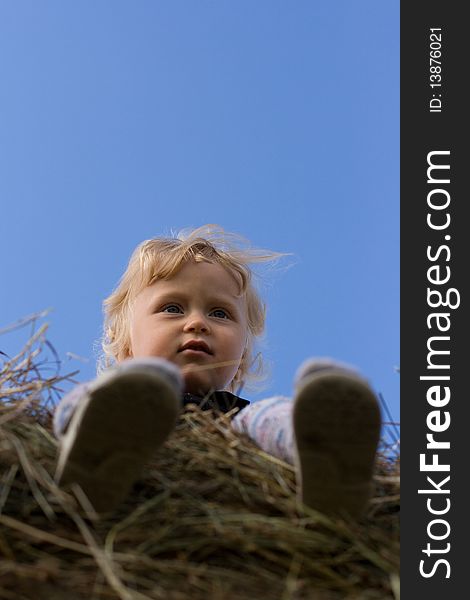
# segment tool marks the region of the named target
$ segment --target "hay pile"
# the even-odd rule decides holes
[[[78,490],[68,494],[58,489],[53,482],[57,445],[51,433],[51,412],[63,382],[74,375],[49,374],[51,365],[44,357],[49,347],[42,327],[17,357],[5,360],[0,370],[0,599],[54,600],[105,599],[224,600],[381,599],[397,598],[399,594],[399,460],[381,457],[377,466],[374,497],[368,514],[359,525],[333,520],[297,504],[293,468],[269,456],[231,431],[227,416],[204,413],[195,407],[184,413],[176,431],[148,467],[126,503],[110,517],[97,519]]]

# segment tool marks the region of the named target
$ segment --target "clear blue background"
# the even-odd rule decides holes
[[[275,393],[291,394],[293,373],[306,356],[331,356],[358,365],[385,399],[395,420],[399,420],[399,210],[399,2],[356,1],[202,0],[128,1],[0,0],[0,241],[1,259],[0,328],[30,313],[51,307],[49,338],[64,362],[64,371],[80,368],[79,381],[93,377],[95,370],[94,342],[101,336],[101,302],[115,286],[134,247],[142,240],[185,227],[213,223],[246,236],[255,245],[294,254],[269,276],[263,290],[269,306],[264,353],[273,368],[266,390],[250,396],[254,399]],[[27,330],[0,337],[0,349],[11,354],[27,339]]]

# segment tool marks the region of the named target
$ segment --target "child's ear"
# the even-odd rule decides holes
[[[126,346],[117,358],[118,362],[134,357],[131,349],[129,346]]]

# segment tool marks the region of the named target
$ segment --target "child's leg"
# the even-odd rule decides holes
[[[380,433],[380,411],[374,394],[365,380],[349,367],[329,360],[309,360],[301,366],[296,377],[296,393],[293,402],[286,398],[272,398],[258,402],[246,408],[235,417],[233,425],[236,430],[245,433],[264,450],[296,466],[300,497],[304,503],[323,512],[333,514],[346,514],[357,517],[365,510],[370,493],[375,455]]]
[[[294,435],[292,417],[293,402],[291,398],[280,396],[276,396],[258,401],[249,405],[236,414],[231,423],[234,430],[246,435],[264,451],[291,464],[294,464]]]
[[[182,381],[178,368],[162,359],[146,359],[125,361],[101,375],[93,382],[79,386],[64,398],[58,406],[54,419],[54,429],[60,440],[60,452],[55,479],[63,486],[70,483],[78,483],[82,488],[96,510],[100,512],[112,510],[124,499],[133,483],[138,477],[144,464],[164,441],[175,425],[181,406]]]

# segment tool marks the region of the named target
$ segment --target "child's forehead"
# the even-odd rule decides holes
[[[207,290],[221,292],[238,298],[245,296],[241,279],[239,273],[220,263],[206,260],[191,260],[184,262],[176,269],[171,273],[159,277],[158,272],[149,285],[153,285],[170,289],[178,289],[196,287],[202,287]]]

